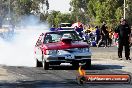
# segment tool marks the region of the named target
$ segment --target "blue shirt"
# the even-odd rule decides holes
[[[100,34],[100,32],[98,28],[96,30],[96,35],[99,36]]]
[[[55,31],[57,29],[55,28],[50,28],[50,31]]]

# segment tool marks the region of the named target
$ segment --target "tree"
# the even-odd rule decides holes
[[[48,0],[0,0],[0,10],[1,8],[0,13],[0,17],[1,15],[0,20],[1,20],[0,23],[4,23],[2,22],[4,18],[8,18],[6,17],[8,13],[9,15],[9,8],[10,10],[11,14],[10,12],[11,21],[15,21],[14,22],[22,18],[20,17],[24,15],[28,15],[32,14],[38,16],[40,16],[42,13],[45,17],[47,15],[44,15],[48,13],[49,5]]]
[[[119,23],[120,18],[123,17],[123,8],[124,0],[71,0],[70,4],[71,6],[70,11],[71,9],[71,15],[75,16],[77,18],[74,20],[79,21],[80,21],[86,24],[90,21],[90,23],[97,25],[101,24],[104,21],[106,21],[109,26],[113,27],[117,25],[117,23]],[[132,24],[132,12],[131,14],[132,10],[132,4],[131,0],[126,0],[127,7],[126,10],[126,18],[129,22],[130,23]]]
[[[47,18],[48,23],[50,23],[52,25],[56,25],[57,27],[57,24],[56,19],[55,19],[60,12],[58,11],[51,11],[53,12],[49,13],[49,16]]]
[[[9,11],[8,6],[9,2],[8,4],[7,0],[0,0],[0,27],[1,27],[4,19],[6,15],[6,13],[7,15]]]
[[[69,13],[62,13],[59,11],[52,11],[52,12],[48,14],[47,20],[50,25],[51,27],[51,25],[55,25],[55,27],[58,27],[60,23],[74,23],[75,21],[73,20],[75,20],[74,16]]]
[[[90,1],[88,0],[71,0],[70,4],[71,6],[70,10],[72,11],[71,14],[75,16],[76,20],[75,18],[75,21],[79,21],[85,23],[86,23],[88,19],[87,20],[88,15],[86,14],[87,10],[87,3]]]
[[[127,7],[126,10],[126,19],[128,20],[128,24],[129,22],[132,26],[132,1],[130,0],[126,0]]]
[[[119,20],[123,15],[123,0],[97,0],[99,1],[94,0],[90,0],[88,4],[87,5],[88,9],[88,13],[91,17],[92,19],[90,20],[94,21],[91,23],[97,24],[97,25],[103,22],[104,21],[106,21],[109,26],[112,27],[116,25],[119,21]]]

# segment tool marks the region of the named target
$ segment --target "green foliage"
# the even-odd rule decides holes
[[[71,15],[75,15],[75,19],[76,17],[75,22],[79,21],[83,23],[84,23],[88,22],[88,18],[87,20],[88,15],[86,13],[88,8],[87,7],[87,3],[90,1],[88,0],[71,0],[70,4],[71,6],[71,11],[72,11]]]
[[[131,25],[132,25],[132,0],[127,0],[127,5],[126,12],[127,14],[126,13],[126,18]]]
[[[118,24],[116,23],[119,23],[120,18],[123,17],[123,8],[124,0],[71,0],[70,5],[71,5],[71,9],[72,13],[76,13],[76,17],[77,17],[79,18],[75,20],[78,21],[78,20],[83,22],[83,23],[87,24],[89,21],[84,21],[84,19],[88,19],[90,20],[90,23],[97,25],[101,24],[104,21],[106,21],[108,25],[112,27],[116,25]],[[130,24],[130,22],[132,23],[130,20],[132,20],[132,4],[131,0],[126,0],[126,5],[127,3],[128,8],[126,8],[126,20],[127,18]]]
[[[90,23],[95,25],[99,25],[104,21],[106,21],[109,26],[112,27],[116,26],[119,22],[120,18],[123,17],[123,6],[124,0],[71,0],[70,3],[71,7],[70,8],[71,13],[62,13],[58,11],[53,11],[49,13],[48,14],[49,4],[48,0],[5,0],[0,0],[0,25],[4,19],[5,17],[6,19],[9,13],[9,7],[10,7],[11,15],[12,20],[15,22],[16,22],[20,19],[21,15],[28,15],[33,14],[39,16],[41,21],[49,21],[47,22],[51,25],[55,24],[54,25],[57,27],[59,23],[66,22],[68,22],[73,23],[79,21],[85,24],[89,24]],[[126,18],[131,25],[132,23],[132,1],[130,0],[126,0],[126,6],[127,4],[126,13]],[[10,1],[10,6],[9,6],[9,1]]]
[[[9,8],[10,10],[10,16],[12,20],[12,21],[16,22],[21,19],[21,16],[26,15],[28,15],[33,14],[37,16],[42,16],[40,17],[45,16],[47,17],[47,13],[49,8],[49,5],[48,0],[0,0],[0,10],[1,8],[0,13],[0,20],[1,24],[3,20],[5,18],[7,18],[7,13],[9,16]],[[46,9],[44,8],[45,6],[46,8]],[[44,19],[46,19],[45,17]]]
[[[69,13],[62,13],[59,11],[53,11],[48,15],[47,20],[50,25],[55,25],[55,27],[59,27],[57,26],[61,23],[74,23],[75,17]]]

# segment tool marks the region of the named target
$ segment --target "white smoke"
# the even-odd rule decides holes
[[[33,16],[25,16],[21,22],[20,21],[19,27],[17,27],[16,31],[15,29],[15,34],[12,40],[13,41],[4,41],[1,37],[0,40],[0,64],[4,65],[13,66],[28,66],[33,67],[35,66],[34,49],[35,44],[38,38],[41,33],[47,31],[48,29],[48,25],[43,23],[40,23],[38,19],[39,18],[37,18]]]

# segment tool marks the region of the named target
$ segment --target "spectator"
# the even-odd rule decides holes
[[[83,30],[83,26],[81,24],[79,27],[75,26],[74,30],[78,33],[81,38],[83,37],[83,32],[82,32]]]
[[[98,43],[97,46],[98,48],[103,41],[104,41],[105,47],[104,47],[105,49],[108,45],[109,33],[107,30],[107,27],[105,22],[103,22],[103,24],[101,28],[101,38]]]
[[[113,33],[112,29],[110,29],[109,34],[108,40],[108,44],[110,47],[112,43],[112,39]]]
[[[118,33],[115,33],[114,31],[113,36],[114,42],[113,40],[115,46],[116,44],[117,46],[118,38]]]
[[[77,33],[78,30],[78,27],[76,26],[75,25],[74,29]]]
[[[98,27],[99,26],[94,27],[96,28],[95,32],[96,36],[96,44],[98,44],[98,42],[100,39],[100,31]]]
[[[131,60],[130,57],[130,45],[129,47],[130,41],[129,40],[131,32],[130,28],[128,24],[125,19],[122,18],[119,25],[116,29],[115,32],[118,33],[119,39],[119,43],[118,52],[118,56],[122,61],[122,56],[123,46],[125,46],[125,56],[126,60]]]

